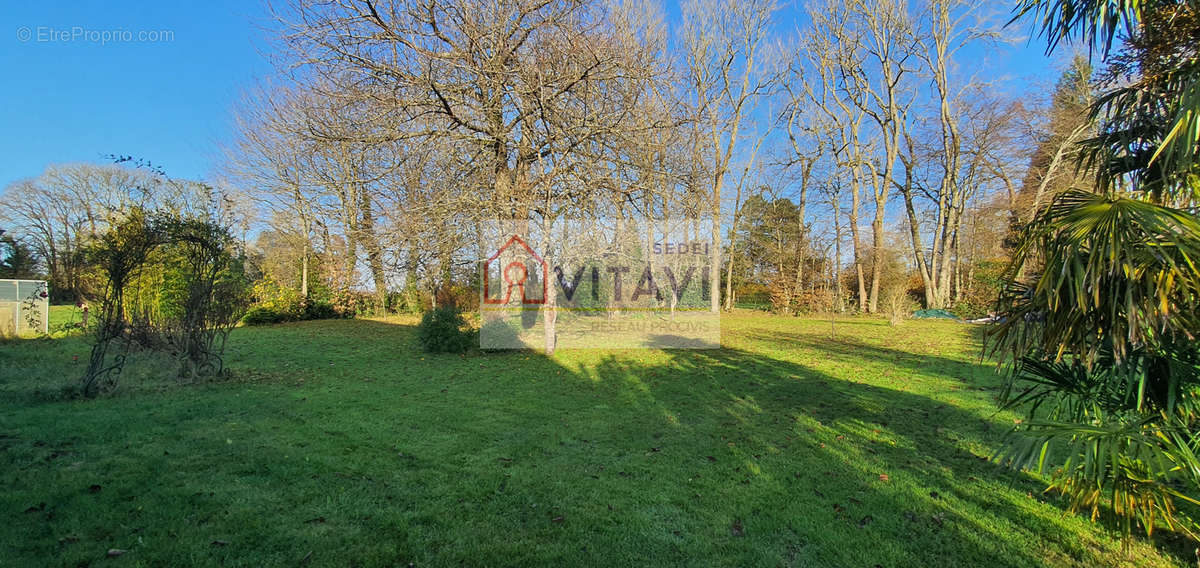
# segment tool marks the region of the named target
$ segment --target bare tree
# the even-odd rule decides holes
[[[688,87],[694,97],[697,160],[706,165],[711,181],[706,197],[713,222],[710,249],[710,293],[711,309],[715,314],[720,308],[720,265],[722,205],[722,191],[732,164],[745,120],[760,98],[767,95],[775,77],[764,71],[764,50],[768,35],[771,15],[778,8],[773,0],[752,0],[744,2],[726,2],[722,0],[691,0],[683,5],[683,38]]]
[[[0,214],[6,230],[21,235],[43,261],[52,283],[51,291],[62,299],[84,300],[99,295],[98,283],[90,277],[84,249],[89,242],[109,228],[112,222],[135,206],[213,218],[230,215],[229,207],[222,194],[209,185],[182,179],[173,179],[153,170],[127,167],[123,165],[65,164],[50,166],[38,177],[13,183],[2,191],[8,205]]]
[[[299,135],[295,128],[302,123],[305,104],[302,93],[276,85],[263,85],[247,93],[235,109],[235,133],[233,141],[225,148],[225,157],[220,174],[231,180],[260,210],[272,230],[292,241],[298,242],[300,268],[299,287],[302,298],[308,298],[315,223],[314,203],[317,199],[308,188],[304,163],[306,157],[312,150],[311,141]]]
[[[812,24],[802,39],[802,53],[806,59],[801,87],[816,116],[812,119],[820,125],[813,128],[824,137],[831,164],[848,178],[851,202],[847,219],[851,236],[860,311],[867,311],[867,288],[862,266],[863,248],[859,225],[862,187],[874,181],[864,173],[873,152],[873,140],[865,128],[868,119],[865,70],[862,64],[864,31],[856,25],[850,7],[838,0],[812,4],[808,9]]]
[[[924,75],[928,77],[933,95],[931,104],[936,120],[930,144],[914,140],[915,135],[910,129],[902,132],[904,156],[900,156],[906,180],[898,186],[904,201],[914,257],[924,284],[926,307],[944,308],[952,302],[953,264],[959,231],[968,202],[979,189],[971,177],[978,175],[978,164],[966,159],[963,124],[970,119],[964,117],[965,102],[977,94],[982,85],[971,76],[961,80],[954,75],[954,57],[959,50],[973,41],[993,37],[993,33],[978,24],[986,23],[980,7],[957,0],[930,0],[923,13],[924,24],[918,34],[921,46],[918,52]],[[927,250],[921,233],[922,223],[916,201],[919,196],[927,197],[932,204],[931,244]]]
[[[909,110],[916,98],[910,80],[914,70],[908,62],[916,56],[918,44],[907,3],[895,0],[868,0],[853,3],[853,12],[865,30],[863,48],[866,58],[873,68],[867,74],[855,74],[867,96],[858,100],[864,104],[864,110],[872,119],[878,129],[883,149],[883,157],[865,162],[871,174],[874,203],[874,218],[872,222],[872,243],[871,286],[866,310],[873,313],[877,311],[884,266],[881,252],[887,247],[884,223],[888,198],[893,184],[894,171],[900,150]]]

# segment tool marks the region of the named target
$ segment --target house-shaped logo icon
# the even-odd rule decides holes
[[[545,303],[548,281],[548,265],[520,236],[514,235],[485,262],[483,268],[483,302],[487,304],[508,304],[511,300],[514,287],[520,289],[521,305],[537,305]],[[541,285],[541,297],[530,297],[526,284],[530,276],[529,272],[531,268],[540,272],[535,278],[534,287]],[[499,273],[502,282],[492,282],[492,265],[504,267]],[[493,286],[498,289],[503,288],[503,293],[493,298],[491,291]],[[506,259],[500,260],[501,255]]]

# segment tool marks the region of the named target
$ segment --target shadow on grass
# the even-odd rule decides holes
[[[991,368],[981,362],[972,362],[933,353],[916,353],[874,344],[852,335],[842,334],[832,335],[811,332],[807,333],[767,332],[759,330],[745,334],[751,340],[793,349],[806,348],[819,353],[823,356],[848,362],[877,361],[919,372],[932,372],[946,378],[966,382],[981,371]]]
[[[1026,476],[1018,476],[987,461],[987,451],[972,451],[959,433],[980,431],[980,416],[925,397],[834,377],[807,367],[726,348],[718,351],[673,352],[667,366],[631,364],[626,358],[607,357],[586,379],[612,383],[637,392],[643,404],[670,418],[661,426],[678,428],[692,435],[720,436],[718,444],[746,468],[734,468],[725,482],[754,491],[800,499],[806,505],[789,513],[816,516],[820,530],[840,533],[844,539],[882,550],[900,546],[902,554],[881,554],[880,561],[935,565],[947,560],[964,565],[1041,565],[1049,560],[1042,550],[1025,543],[1042,539],[1068,549],[1080,545],[1075,527],[1051,516],[1026,516],[1029,509],[1037,508],[1036,500],[1026,495],[1042,488]],[[827,558],[834,563],[870,560],[852,555]],[[789,526],[788,514],[772,517],[770,523]],[[997,530],[998,518],[1012,525]],[[996,494],[999,488],[1016,488]]]

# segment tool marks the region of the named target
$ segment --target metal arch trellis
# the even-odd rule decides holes
[[[244,294],[236,292],[241,288],[219,285],[225,271],[241,266],[230,254],[231,237],[222,227],[206,221],[140,213],[133,216],[101,239],[93,253],[108,279],[90,362],[83,379],[83,394],[89,397],[113,388],[126,363],[129,341],[142,337],[138,330],[146,331],[164,341],[152,343],[156,349],[167,348],[179,363],[178,378],[184,380],[226,376],[222,355],[226,337],[244,309]],[[152,254],[160,250],[171,250],[175,259],[184,269],[187,283],[182,319],[161,321],[131,321],[127,303],[127,290],[136,280]],[[110,348],[120,348],[119,353],[110,357]]]

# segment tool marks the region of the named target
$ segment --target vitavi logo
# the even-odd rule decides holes
[[[545,260],[539,255],[518,235],[514,235],[485,262],[483,277],[483,302],[487,304],[508,304],[511,300],[514,287],[520,288],[520,300],[522,305],[537,305],[544,304],[546,300],[548,277],[548,266]],[[494,263],[504,262],[500,256],[506,256],[510,259],[499,274],[504,282],[498,283],[505,288],[502,297],[493,298],[491,292],[491,268]],[[527,261],[531,261],[536,270],[541,270],[537,280],[542,289],[540,297],[530,298],[526,284],[529,277]],[[528,257],[524,260],[519,258],[522,252]]]

